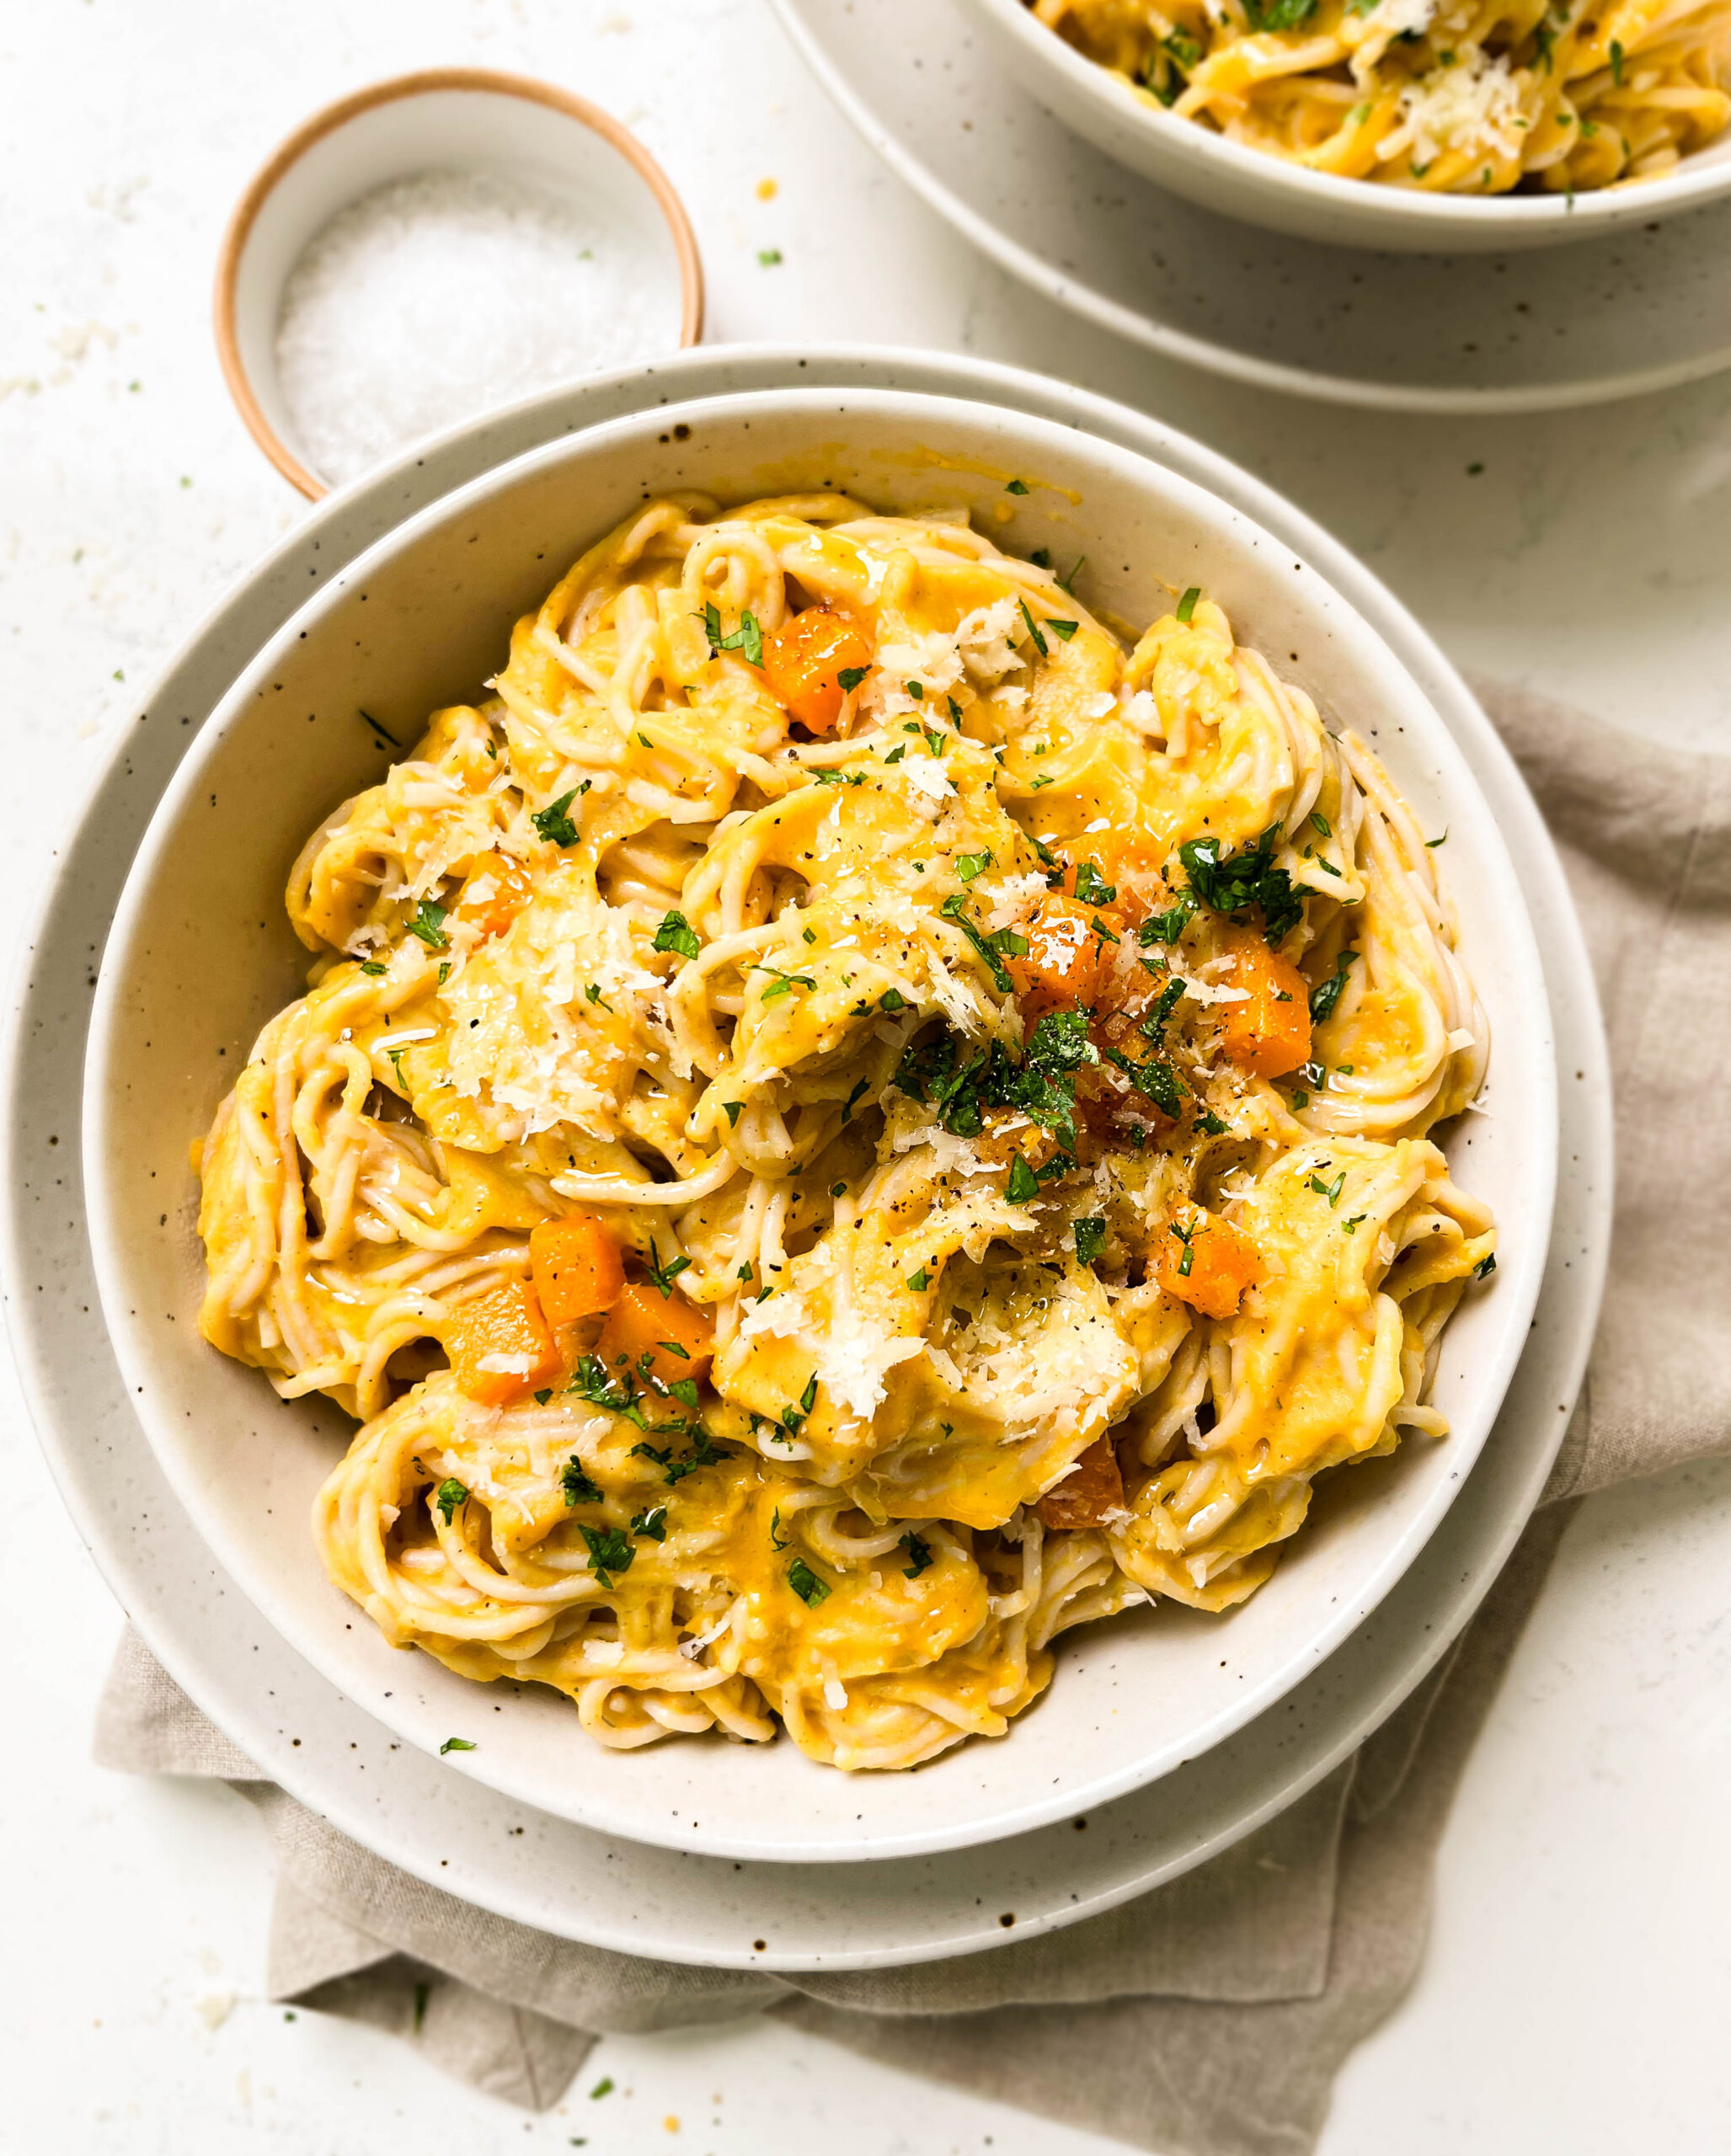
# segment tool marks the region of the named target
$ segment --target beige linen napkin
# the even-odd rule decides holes
[[[1353,1758],[1258,1833],[1192,1873],[1114,1913],[987,1954],[899,1971],[790,1977],[687,1968],[572,1945],[479,1912],[382,1863],[293,1802],[216,1731],[128,1634],[98,1711],[97,1758],[110,1767],[227,1778],[264,1816],[280,1863],[268,1974],[270,1995],[390,2027],[482,2088],[536,2108],[555,2102],[600,2031],[646,2031],[767,2011],[857,2051],[1172,2156],[1301,2156],[1314,2144],[1339,2063],[1411,1983],[1427,1930],[1433,1856],[1457,1780],[1568,1520],[1567,1498],[1731,1443],[1731,1252],[1719,1195],[1731,1179],[1731,760],[1666,752],[1535,696],[1479,684],[1556,834],[1599,971],[1617,1095],[1618,1185],[1610,1289],[1584,1393],[1541,1512],[1472,1625],[1441,1665]]]

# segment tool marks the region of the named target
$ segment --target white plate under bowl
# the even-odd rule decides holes
[[[1240,1838],[1311,1786],[1387,1716],[1443,1652],[1495,1577],[1538,1497],[1579,1387],[1604,1281],[1610,1233],[1611,1134],[1607,1055],[1584,945],[1548,834],[1494,731],[1441,653],[1375,577],[1310,520],[1245,472],[1143,414],[1048,380],[972,359],[880,350],[770,348],[690,352],[676,362],[553,392],[457,430],[322,505],[216,605],[133,713],[63,844],[22,946],[9,1011],[0,1149],[7,1322],[14,1358],[49,1466],[98,1566],[153,1652],[198,1705],[289,1793],[366,1849],[452,1896],[559,1936],[680,1962],[776,1971],[882,1967],[991,1949],[1101,1911],[1176,1876]],[[1277,1707],[1202,1758],[1091,1815],[1087,1833],[1055,1828],[977,1849],[874,1866],[751,1866],[608,1838],[516,1805],[398,1741],[292,1651],[222,1570],[167,1485],[136,1417],[100,1319],[69,1116],[82,1081],[94,972],[137,844],[179,760],[240,669],[300,602],[306,587],[444,491],[537,443],[672,398],[796,382],[958,393],[1087,426],[1193,476],[1317,563],[1386,638],[1442,712],[1508,835],[1543,954],[1558,1045],[1562,1177],[1551,1253],[1530,1340],[1491,1438],[1431,1540],[1376,1614]]]
[[[101,969],[86,1090],[85,1173],[102,1300],[123,1372],[170,1481],[222,1564],[287,1639],[347,1694],[425,1750],[463,1736],[459,1770],[541,1810],[611,1833],[766,1862],[897,1858],[1021,1833],[1155,1780],[1209,1750],[1286,1693],[1382,1598],[1434,1530],[1493,1421],[1525,1340],[1549,1241],[1556,1155],[1555,1085],[1548,1008],[1523,897],[1495,818],[1443,720],[1381,636],[1293,548],[1178,472],[1073,427],[952,399],[799,388],[695,402],[599,427],[508,463],[423,512],[329,579],[246,669],[185,760],[141,848]],[[1162,1604],[1066,1640],[1051,1691],[1000,1742],[968,1742],[911,1774],[842,1776],[795,1749],[684,1738],[624,1753],[593,1746],[564,1698],[547,1688],[476,1687],[425,1656],[400,1654],[324,1578],[307,1524],[314,1496],[353,1431],[328,1401],[279,1402],[261,1376],[206,1347],[195,1328],[204,1274],[187,1153],[266,1019],[301,990],[304,957],[283,919],[280,890],[305,835],[335,803],[377,777],[385,760],[361,712],[407,742],[434,706],[472,694],[503,659],[509,627],[595,538],[650,494],[697,487],[728,499],[831,484],[892,511],[965,502],[1011,545],[1090,557],[1085,596],[1128,621],[1152,619],[1189,583],[1221,600],[1243,636],[1312,693],[1331,723],[1370,737],[1428,831],[1445,831],[1464,953],[1491,1019],[1493,1114],[1466,1118],[1448,1141],[1457,1177],[1495,1208],[1502,1249],[1495,1284],[1468,1298],[1444,1337],[1434,1394],[1454,1430],[1445,1444],[1411,1444],[1376,1472],[1336,1477],[1267,1588],[1224,1620]]]
[[[1023,0],[963,0],[964,6],[1004,67],[1033,96],[1091,143],[1135,172],[1195,203],[1281,232],[1332,245],[1426,253],[1521,251],[1570,243],[1666,218],[1720,200],[1731,190],[1731,136],[1683,157],[1673,170],[1643,182],[1584,193],[1484,195],[1442,193],[1370,184],[1307,168],[1249,147],[1155,105],[1038,20]]]
[[[1436,412],[1525,411],[1588,403],[1697,379],[1731,363],[1731,204],[1721,203],[1549,252],[1414,257],[1334,247],[1264,232],[1185,201],[1117,163],[1062,124],[1007,72],[954,0],[772,0],[786,30],[832,99],[895,172],[991,258],[1047,296],[1135,342],[1229,377],[1352,406]]]

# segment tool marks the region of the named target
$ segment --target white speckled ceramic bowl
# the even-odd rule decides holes
[[[1028,90],[1091,143],[1132,169],[1201,205],[1274,230],[1333,244],[1422,253],[1486,253],[1532,248],[1604,235],[1619,227],[1645,225],[1731,195],[1731,133],[1682,160],[1675,171],[1638,184],[1578,195],[1458,195],[1382,186],[1309,170],[1254,150],[1150,104],[1110,71],[1091,61],[1034,17],[1023,0],[960,0],[993,49]]]
[[[1160,463],[1051,420],[943,398],[895,392],[784,390],[696,401],[597,427],[509,462],[410,519],[318,587],[247,669],[206,727],[161,803],[129,879],[103,964],[87,1068],[84,1143],[91,1239],[112,1342],[142,1421],[172,1485],[221,1561],[284,1637],[350,1698],[428,1752],[454,1734],[478,1742],[446,1764],[546,1812],[622,1837],[772,1862],[903,1857],[1020,1833],[1154,1780],[1221,1742],[1285,1694],[1364,1620],[1425,1545],[1489,1429],[1524,1344],[1548,1246],[1557,1146],[1553,1057],[1543,978],[1520,890],[1493,819],[1446,726],[1383,639],[1307,563],[1242,513]],[[301,990],[303,958],[282,915],[282,883],[307,830],[382,767],[361,707],[407,739],[434,705],[473,692],[503,658],[509,627],[590,540],[649,493],[696,485],[733,499],[828,480],[892,510],[965,500],[1010,547],[1090,554],[1090,600],[1133,620],[1151,617],[1173,584],[1199,583],[1332,718],[1371,735],[1427,828],[1445,828],[1466,953],[1492,1019],[1493,1114],[1467,1118],[1451,1145],[1457,1175],[1497,1208],[1503,1246],[1495,1288],[1470,1299],[1445,1337],[1436,1390],[1455,1434],[1332,1481],[1269,1587],[1223,1620],[1167,1607],[1139,1612],[1064,1641],[1052,1690],[1001,1742],[969,1744],[910,1775],[851,1778],[812,1764],[785,1742],[763,1748],[682,1740],[622,1755],[590,1746],[560,1696],[466,1684],[425,1656],[396,1653],[323,1576],[307,1523],[313,1495],[352,1430],[328,1402],[279,1403],[261,1376],[209,1350],[195,1330],[203,1273],[187,1154],[264,1020]],[[1027,497],[1006,497],[1005,472],[1029,482]]]

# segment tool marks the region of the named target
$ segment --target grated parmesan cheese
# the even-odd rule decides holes
[[[1377,154],[1384,159],[1409,148],[1413,166],[1421,171],[1445,149],[1489,153],[1505,157],[1516,157],[1520,148],[1521,86],[1503,56],[1490,59],[1480,47],[1471,47],[1459,65],[1438,70],[1402,92],[1402,127],[1384,141]]]

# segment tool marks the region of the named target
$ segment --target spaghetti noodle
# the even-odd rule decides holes
[[[1472,0],[1028,0],[1036,17],[1148,99],[1248,147],[1324,173],[1427,191],[1500,194],[1516,189],[1573,192],[1654,177],[1722,133],[1731,114],[1724,79],[1731,0],[1523,0],[1513,9]]]
[[[1430,1131],[1473,1098],[1488,1049],[1430,849],[1365,742],[1337,737],[1193,590],[1128,650],[1044,566],[1006,557],[959,516],[895,520],[829,494],[724,510],[697,495],[653,501],[590,549],[516,633],[489,700],[435,712],[424,740],[312,835],[289,880],[291,919],[315,957],[309,992],[268,1024],[202,1149],[206,1337],[294,1396],[322,1390],[362,1423],[318,1500],[314,1529],[329,1575],[385,1632],[471,1678],[543,1681],[571,1695],[590,1735],[614,1748],[705,1729],[760,1741],[782,1723],[815,1758],[848,1769],[909,1767],[974,1734],[998,1734],[1050,1682],[1058,1633],[1156,1596],[1221,1611],[1253,1592],[1304,1518],[1316,1474],[1446,1427],[1424,1398],[1442,1325],[1494,1246],[1488,1212],[1454,1185]]]

